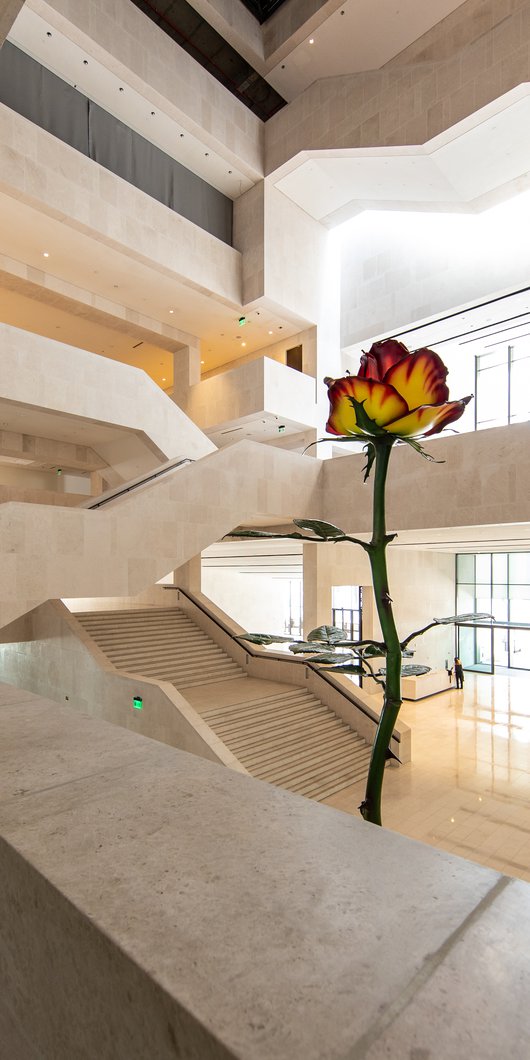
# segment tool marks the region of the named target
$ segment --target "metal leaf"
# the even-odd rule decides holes
[[[307,639],[308,642],[312,642],[317,641],[321,642],[325,645],[336,644],[344,638],[344,630],[333,626],[323,625],[314,629],[308,634]]]
[[[345,537],[344,531],[332,524],[324,521],[303,519],[293,519],[294,524],[302,529],[314,532],[317,536],[323,540],[330,540]]]
[[[364,668],[358,664],[348,662],[344,664],[338,664],[331,666],[324,666],[321,668],[323,672],[333,672],[349,674],[366,675]]]
[[[316,652],[328,649],[327,643],[317,642],[310,643],[306,642],[299,642],[290,644],[289,650],[295,654],[313,654]]]
[[[495,622],[494,616],[488,613],[480,613],[468,613],[455,615],[442,618],[435,618],[433,621],[437,624],[446,624],[466,622]]]
[[[291,642],[293,638],[278,635],[278,636],[267,634],[243,634],[238,638],[259,645],[269,645],[275,643]]]

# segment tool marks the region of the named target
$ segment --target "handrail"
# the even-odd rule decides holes
[[[113,500],[134,490],[144,484],[152,481],[180,467],[195,462],[190,458],[183,458],[176,461],[169,461],[156,471],[132,480],[127,484],[113,488],[100,495],[100,496],[81,505],[82,508],[94,510]]]
[[[288,657],[286,655],[273,652],[257,652],[252,644],[243,640],[241,636],[236,634],[220,619],[205,607],[188,591],[174,585],[165,585],[163,589],[177,591],[187,598],[191,603],[201,611],[244,649],[246,653],[257,659],[269,658],[279,661],[286,661],[307,667],[321,679],[328,683],[335,691],[339,691],[347,699],[363,714],[372,722],[377,723],[379,719],[378,715],[366,705],[358,701],[354,694],[334,680],[332,676],[319,669],[317,665],[306,659],[302,659],[296,656]],[[397,743],[401,742],[400,733],[393,732],[393,738]]]

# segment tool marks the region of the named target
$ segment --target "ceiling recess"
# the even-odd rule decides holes
[[[261,119],[265,121],[282,108],[286,102],[249,64],[237,51],[184,0],[130,0],[213,76]],[[256,7],[278,6],[283,0],[258,0]]]

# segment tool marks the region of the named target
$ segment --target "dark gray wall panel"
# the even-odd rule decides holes
[[[0,101],[106,168],[226,243],[232,245],[232,201],[151,143],[7,41],[0,50]]]

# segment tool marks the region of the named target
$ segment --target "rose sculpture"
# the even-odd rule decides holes
[[[329,433],[342,436],[361,435],[367,437],[391,435],[394,440],[423,437],[437,433],[461,416],[471,396],[455,401],[449,401],[449,392],[445,382],[448,372],[439,355],[428,349],[421,349],[411,354],[400,341],[389,339],[373,344],[368,353],[363,353],[358,374],[337,380],[326,379],[330,404],[330,414],[326,428]]]
[[[278,537],[327,542],[350,541],[362,547],[368,553],[378,616],[383,636],[381,640],[347,641],[341,630],[322,626],[308,634],[307,640],[290,645],[293,652],[317,653],[313,661],[329,671],[364,674],[375,678],[384,687],[383,704],[373,746],[364,800],[360,807],[361,815],[372,823],[381,824],[381,800],[384,766],[390,754],[390,743],[401,704],[402,658],[412,640],[433,626],[462,620],[491,621],[492,615],[472,614],[436,619],[400,641],[394,619],[388,581],[386,548],[394,536],[386,532],[385,487],[391,449],[398,442],[406,443],[426,458],[431,459],[417,440],[440,432],[462,415],[471,396],[451,401],[446,383],[447,370],[438,354],[426,348],[411,353],[400,340],[388,339],[373,344],[370,350],[362,355],[358,374],[335,380],[327,378],[330,411],[326,431],[343,442],[362,441],[366,452],[365,482],[375,466],[372,505],[372,538],[367,542],[353,537],[331,524],[319,520],[293,519],[297,530],[286,535],[252,530],[235,530],[229,537]],[[249,634],[243,639],[262,644],[284,639],[265,634]],[[371,665],[376,656],[384,656],[385,666],[376,673]],[[330,648],[351,649],[334,663]]]

